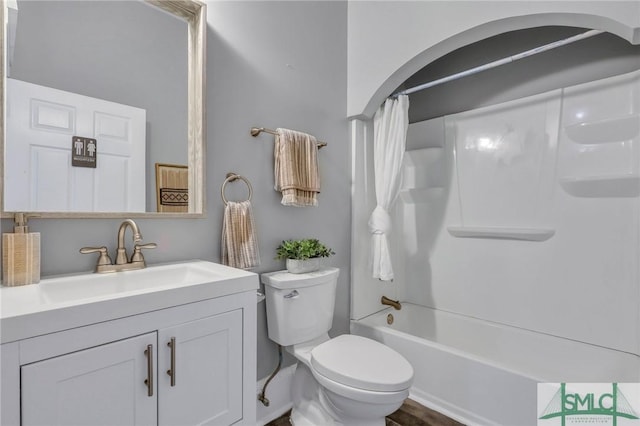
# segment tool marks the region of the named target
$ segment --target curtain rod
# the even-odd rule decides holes
[[[396,97],[402,95],[407,95],[441,84],[471,75],[509,63],[543,52],[568,44],[597,35],[605,32],[598,30],[592,30],[564,39],[531,49],[524,52],[501,59],[470,69],[445,77],[394,93],[391,97]]]

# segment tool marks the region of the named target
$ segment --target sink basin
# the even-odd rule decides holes
[[[86,273],[42,279],[39,284],[0,288],[0,343],[23,339],[57,331],[166,308],[241,293],[255,301],[255,292],[259,287],[258,274],[206,261],[195,260],[161,265],[152,265],[139,270],[99,274],[95,273]]]
[[[84,274],[43,280],[40,284],[41,294],[45,302],[60,303],[106,296],[114,296],[120,293],[132,293],[169,287],[181,287],[217,281],[229,277],[229,268],[215,268],[220,265],[205,262],[187,262],[166,265],[152,266],[139,270],[99,274]]]

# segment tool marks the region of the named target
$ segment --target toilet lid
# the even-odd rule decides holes
[[[317,346],[311,352],[311,366],[320,374],[332,380],[348,386],[366,390],[379,391],[397,391],[409,389],[413,378],[413,368],[405,358],[390,348],[374,340],[354,335],[341,335]]]

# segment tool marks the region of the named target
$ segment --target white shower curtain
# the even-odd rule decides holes
[[[400,173],[406,145],[406,135],[408,127],[408,113],[409,103],[408,96],[402,95],[394,99],[387,99],[374,115],[374,160],[375,190],[377,205],[370,217],[368,224],[371,235],[371,251],[372,277],[387,281],[393,280],[394,276],[390,255],[388,237],[391,231],[391,218],[389,213],[397,197],[399,191],[401,178]]]

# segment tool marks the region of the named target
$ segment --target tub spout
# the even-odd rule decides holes
[[[390,299],[385,296],[382,296],[381,301],[382,304],[385,305],[392,306],[394,309],[399,310],[401,309],[401,304],[399,301],[395,301]]]

